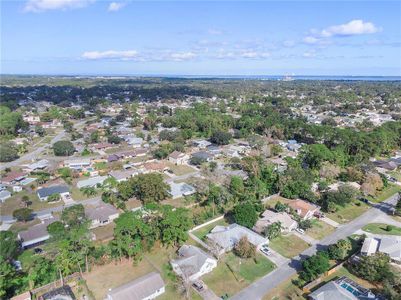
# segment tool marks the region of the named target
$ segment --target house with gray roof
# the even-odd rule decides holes
[[[289,232],[296,229],[298,227],[298,223],[294,220],[292,219],[288,213],[284,212],[275,212],[271,210],[265,210],[262,215],[260,219],[258,220],[253,228],[253,230],[259,233],[263,233],[266,227],[273,224],[273,223],[280,222],[282,227],[282,232]]]
[[[5,200],[11,197],[11,193],[7,190],[4,190],[0,191],[0,203],[4,203]]]
[[[62,197],[68,197],[69,195],[69,190],[68,186],[64,185],[54,185],[56,186],[52,186],[38,189],[37,192],[38,198],[39,196],[40,201],[47,201],[48,197],[54,194],[58,194]]]
[[[50,238],[50,236],[47,230],[47,226],[59,220],[59,218],[51,215],[48,218],[41,220],[41,223],[32,226],[28,229],[23,231],[18,232],[18,238],[21,242],[21,247],[25,249],[28,248],[36,246],[42,243]]]
[[[259,248],[263,244],[268,243],[268,239],[243,226],[236,224],[232,224],[226,227],[224,226],[217,226],[206,236],[209,240],[219,246],[221,249],[220,253],[224,253],[232,250],[242,237],[247,237],[248,241],[256,247]]]
[[[178,258],[171,261],[171,265],[175,273],[180,276],[191,281],[195,281],[202,276],[212,271],[217,265],[217,260],[199,248],[195,246],[189,245],[183,245],[178,251]]]
[[[85,168],[90,167],[91,163],[91,159],[89,158],[80,158],[76,159],[72,159],[66,160],[64,162],[64,166],[75,170],[81,170]]]
[[[365,238],[364,242],[361,249],[361,254],[368,256],[373,255],[377,252],[383,253],[387,254],[392,262],[399,264],[401,264],[401,237],[393,236],[387,237],[369,237]]]
[[[91,224],[90,228],[98,228],[96,227],[104,226],[112,222],[119,216],[119,211],[112,205],[102,201],[97,205],[93,206],[89,206],[89,205],[85,207],[85,214],[88,219],[91,220]]]
[[[334,281],[331,281],[310,294],[309,294],[308,298],[312,300],[370,300],[378,299],[370,290],[362,287],[347,277],[344,276]]]
[[[119,287],[110,290],[107,295],[107,300],[148,300],[156,298],[165,292],[165,284],[159,273],[153,272],[148,274],[137,279],[127,283]]]
[[[195,193],[196,191],[194,187],[188,184],[183,182],[181,183],[170,182],[169,184],[170,186],[170,193],[172,198],[175,199],[186,196],[188,196]]]
[[[94,177],[93,177],[83,180],[77,182],[77,186],[80,190],[80,188],[89,187],[95,187],[99,184],[100,185],[109,177],[107,176],[96,176]]]
[[[30,172],[38,170],[43,170],[49,166],[49,161],[45,159],[44,159],[37,161],[31,164],[25,165],[24,170],[25,171]]]

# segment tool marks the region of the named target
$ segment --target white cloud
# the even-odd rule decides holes
[[[209,28],[208,33],[211,35],[222,35],[224,32],[223,31],[218,29],[212,29],[214,28],[210,29]]]
[[[241,58],[258,59],[263,59],[269,57],[270,57],[270,53],[264,52],[248,51],[247,51],[240,53],[239,57],[240,56]]]
[[[302,56],[305,58],[312,58],[316,57],[316,52],[315,50],[311,50],[311,51],[304,52]]]
[[[166,59],[170,58],[171,60],[176,61],[185,61],[193,59],[197,56],[194,52],[178,52],[176,53],[171,53],[166,56]]]
[[[282,43],[284,47],[288,47],[289,48],[294,47],[296,43],[294,42],[296,41],[290,40],[284,40],[286,41],[282,41],[284,42]]]
[[[92,51],[84,52],[81,57],[85,59],[93,60],[108,59],[126,60],[130,60],[139,58],[139,54],[138,51],[134,50],[119,51],[113,50],[109,50],[107,51]]]
[[[24,10],[28,12],[40,12],[48,10],[63,10],[81,8],[86,6],[94,2],[96,0],[28,0],[25,5]]]
[[[119,11],[121,9],[126,5],[126,3],[118,2],[111,2],[108,7],[108,11],[113,12]]]
[[[315,44],[319,42],[321,40],[317,38],[312,36],[306,36],[303,40],[304,43],[309,44]]]
[[[320,34],[322,37],[343,36],[359,35],[366,34],[372,34],[380,31],[381,29],[377,27],[371,22],[365,22],[362,20],[356,19],[358,20],[353,20],[345,24],[331,26],[321,31]]]

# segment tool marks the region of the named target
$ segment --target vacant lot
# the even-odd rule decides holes
[[[166,164],[170,169],[176,176],[180,176],[191,173],[196,172],[197,170],[188,165],[176,165],[170,162],[166,162]]]
[[[366,204],[360,201],[356,201],[344,207],[338,206],[338,210],[336,212],[327,214],[327,217],[339,223],[343,224],[348,222],[356,218],[365,212],[370,207]]]
[[[214,227],[219,225],[222,226],[227,226],[229,225],[225,219],[224,218],[222,219],[207,225],[197,230],[192,232],[195,236],[202,240],[206,237],[206,236]]]
[[[401,228],[394,226],[388,227],[392,229],[389,232],[387,229],[388,224],[376,223],[372,223],[363,227],[363,230],[367,232],[375,234],[392,235],[397,235],[401,236]]]
[[[274,264],[262,255],[257,253],[256,259],[241,259],[232,253],[227,253],[224,258],[220,260],[218,265],[211,273],[207,274],[202,278],[209,288],[215,292],[217,296],[228,294],[228,296],[232,296],[255,280],[269,273],[275,268]]]
[[[308,229],[306,232],[306,234],[317,240],[320,240],[334,231],[335,229],[334,227],[320,220],[315,220],[317,219],[313,220],[312,221],[312,228]]]
[[[306,242],[300,238],[293,234],[289,234],[285,236],[280,236],[270,241],[269,246],[270,247],[277,252],[285,257],[290,258],[291,258],[297,255],[306,249],[310,247],[310,245]]]
[[[297,275],[294,275],[294,276],[277,286],[267,294],[263,297],[263,300],[285,300],[289,299],[294,300],[304,300],[307,298],[303,296],[303,293],[301,289],[293,283],[293,280],[297,280],[298,279]]]

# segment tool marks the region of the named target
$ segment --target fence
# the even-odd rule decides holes
[[[60,279],[45,285],[32,290],[31,289],[31,294],[33,295],[42,294],[47,291],[62,287],[64,284],[73,280],[77,280],[81,278],[81,277],[80,273],[76,272],[63,278],[63,280]]]

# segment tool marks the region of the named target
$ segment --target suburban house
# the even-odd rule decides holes
[[[148,152],[148,150],[144,148],[138,148],[134,150],[136,155],[136,156],[140,157],[145,156]]]
[[[311,219],[315,214],[319,213],[320,209],[320,207],[316,205],[300,199],[296,199],[298,200],[292,200],[292,201],[288,203],[288,206],[294,210],[303,220]]]
[[[214,156],[213,154],[205,151],[200,151],[192,154],[192,157],[195,158],[203,160],[208,162],[213,160]]]
[[[26,292],[16,296],[13,297],[9,300],[30,300],[32,299],[30,291],[28,291]]]
[[[182,165],[186,163],[189,159],[189,155],[186,154],[181,152],[175,151],[168,156],[168,160],[172,163],[176,164],[177,165]]]
[[[6,174],[6,176],[1,179],[1,181],[3,184],[10,185],[16,184],[25,179],[26,177],[26,173],[18,171],[13,171],[15,172],[10,172]]]
[[[124,139],[127,143],[129,145],[133,146],[135,148],[140,148],[143,143],[143,138],[136,137],[130,136],[126,137]]]
[[[5,200],[11,197],[11,193],[7,190],[4,190],[0,191],[0,203],[4,203]]]
[[[54,185],[56,186],[52,186],[38,189],[37,192],[38,198],[39,196],[40,201],[47,201],[48,197],[54,194],[58,194],[63,198],[68,198],[70,195],[68,186],[64,185]]]
[[[170,192],[172,198],[175,199],[185,196],[188,196],[195,193],[196,191],[194,187],[188,184],[183,182],[181,183],[170,182],[169,184],[171,189]]]
[[[179,258],[175,259],[170,262],[173,269],[176,274],[182,277],[191,281],[194,281],[205,274],[211,272],[217,265],[217,260],[199,248],[195,246],[189,245],[183,245],[178,251]]]
[[[77,182],[77,187],[80,189],[86,187],[95,187],[99,184],[100,185],[109,177],[107,176],[97,176],[93,177],[83,180]]]
[[[298,223],[294,220],[292,219],[288,213],[284,212],[275,212],[271,210],[265,210],[262,215],[260,219],[258,220],[253,228],[253,230],[259,233],[263,233],[265,229],[265,228],[274,223],[279,222],[281,223],[282,228],[282,232],[289,232],[296,229],[298,227]]]
[[[85,209],[85,214],[88,219],[91,220],[91,224],[90,228],[95,228],[106,225],[112,222],[119,216],[119,212],[115,207],[110,204],[105,203],[101,201],[102,202],[95,206],[86,206]]]
[[[38,300],[75,300],[76,298],[70,286],[66,285],[63,286],[52,290],[38,297]]]
[[[47,226],[60,219],[51,215],[47,215],[41,221],[41,223],[32,226],[26,230],[18,232],[18,238],[21,242],[21,247],[25,249],[27,248],[36,246],[40,244],[49,239],[49,234],[47,230]]]
[[[112,177],[118,182],[121,182],[126,181],[132,177],[140,173],[138,171],[137,169],[129,169],[131,170],[117,171],[110,171],[109,174]]]
[[[110,162],[108,163],[118,161],[121,159],[121,156],[117,154],[112,154],[107,157],[107,162]]]
[[[27,172],[30,172],[38,170],[42,170],[46,169],[49,165],[49,161],[45,159],[43,159],[38,161],[31,163],[33,164],[28,164],[24,166],[23,170]]]
[[[381,237],[383,238],[375,237],[371,237],[365,238],[363,245],[361,249],[361,254],[368,256],[372,255],[378,252],[387,254],[392,262],[399,264],[401,264],[401,237],[392,236],[390,237]]]
[[[312,300],[322,300],[326,299],[335,300],[356,300],[379,299],[368,289],[362,287],[358,284],[352,280],[344,276],[334,281],[331,281],[327,283],[308,295],[308,298]]]
[[[75,170],[81,170],[91,166],[91,159],[89,158],[80,158],[82,159],[77,159],[65,160],[64,162],[64,166]]]
[[[92,146],[92,150],[96,151],[97,150],[105,150],[113,147],[116,146],[110,143],[99,143],[97,144],[96,144]]]
[[[249,242],[258,248],[263,244],[268,243],[268,239],[263,237],[249,229],[240,225],[236,224],[232,224],[226,227],[224,226],[217,226],[213,228],[211,232],[207,234],[207,238],[221,248],[221,253],[231,251],[234,247],[239,241],[244,236],[248,238]]]
[[[135,280],[127,283],[119,287],[110,290],[107,295],[107,300],[150,300],[156,298],[165,292],[165,284],[159,273],[152,272]]]
[[[194,140],[193,143],[194,146],[200,148],[200,149],[204,149],[212,144],[211,142],[204,140]]]
[[[167,170],[168,170],[168,166],[165,164],[161,162],[153,161],[155,162],[149,162],[144,164],[144,167],[147,172],[163,172]]]

